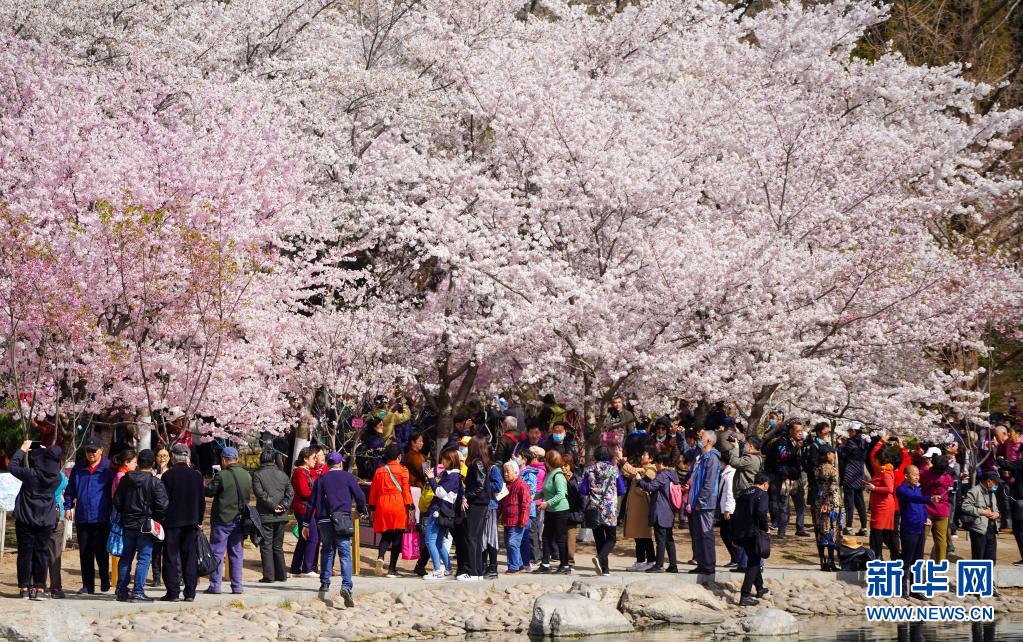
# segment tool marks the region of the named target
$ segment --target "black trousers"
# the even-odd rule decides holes
[[[903,569],[904,569],[903,582],[905,586],[903,597],[908,597],[909,593],[909,587],[912,580],[912,568],[916,561],[923,559],[924,553],[924,544],[927,538],[926,532],[918,534],[907,533],[903,530],[900,530],[900,542],[902,550],[902,558],[904,562]]]
[[[164,582],[168,596],[180,598],[182,579],[184,583],[184,597],[189,598],[195,597],[198,580],[196,541],[198,526],[167,527],[163,548],[164,554]]]
[[[613,551],[616,541],[616,526],[598,525],[593,530],[598,562],[606,573],[609,569],[609,556]]]
[[[263,521],[263,529],[264,537],[260,546],[260,550],[263,578],[270,581],[283,581],[287,579],[287,570],[283,548],[284,537],[288,525],[286,521],[268,523]]]
[[[663,565],[666,550],[668,555],[669,566],[677,566],[676,550],[671,527],[654,526],[654,532],[656,544],[656,549],[655,566],[660,569]]]
[[[996,541],[997,525],[991,520],[989,520],[988,530],[984,533],[978,533],[971,531],[969,532],[971,547],[971,558],[977,560],[996,560]]]
[[[867,529],[867,523],[866,516],[867,514],[863,491],[862,489],[852,488],[843,486],[844,500],[846,512],[846,518],[845,523],[847,527],[852,528],[853,520],[853,509],[855,508],[860,524],[860,529]]]
[[[467,563],[463,566],[464,572],[471,576],[481,576],[485,573],[484,560],[484,532],[488,515],[488,504],[477,505],[470,503],[466,518],[466,547]]]
[[[891,559],[898,559],[901,555],[900,550],[896,536],[896,531],[893,529],[872,529],[870,532],[870,548],[874,553],[877,560],[882,560],[882,544],[887,546],[891,555]]]
[[[95,591],[95,572],[98,567],[101,590],[105,591],[110,589],[109,558],[106,547],[110,528],[109,523],[79,523],[75,526],[77,533],[82,581],[83,586],[91,593]]]
[[[635,540],[636,544],[636,557],[638,563],[650,563],[654,562],[654,543],[652,538],[640,538]]]
[[[731,520],[726,520],[722,518],[720,525],[720,530],[721,538],[729,554],[729,562],[736,562],[737,558],[737,552],[739,548],[737,544],[731,536]]]
[[[543,543],[543,555],[542,562],[545,566],[550,564],[552,550],[556,549],[558,553],[559,567],[569,566],[568,547],[568,510],[555,512],[547,511],[544,518]]]
[[[53,525],[38,526],[16,521],[14,526],[17,539],[17,580],[19,588],[32,588],[45,589],[48,575],[50,558],[50,540],[54,529]]]
[[[755,537],[741,538],[738,542],[746,554],[747,560],[743,583],[741,587],[741,596],[751,596],[754,586],[759,593],[763,588],[762,561],[756,548],[756,541]]]
[[[380,540],[378,546],[378,559],[383,559],[388,551],[390,551],[389,570],[395,572],[397,562],[401,549],[403,529],[391,529],[380,534]]]
[[[469,567],[469,556],[467,530],[468,529],[467,520],[463,518],[461,521],[456,523],[452,529],[452,535],[455,549],[456,561],[456,576],[466,574]]]

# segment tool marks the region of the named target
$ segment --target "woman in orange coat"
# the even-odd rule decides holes
[[[866,486],[870,493],[870,547],[877,559],[881,559],[882,543],[887,546],[894,560],[900,557],[899,545],[895,533],[895,513],[898,505],[895,493],[895,463],[901,462],[901,454],[886,448],[880,452],[876,458],[877,467],[874,476]]]
[[[380,539],[375,569],[376,576],[384,576],[383,561],[385,553],[389,548],[391,552],[387,577],[397,577],[396,565],[402,542],[402,536],[407,526],[413,510],[413,503],[408,469],[399,462],[401,447],[394,442],[385,448],[384,454],[385,464],[376,470],[371,484],[368,505],[373,512],[374,532],[380,534]]]

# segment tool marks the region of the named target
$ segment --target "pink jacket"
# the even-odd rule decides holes
[[[946,471],[939,475],[933,472],[933,469],[929,468],[922,472],[920,481],[921,493],[925,498],[937,495],[941,497],[941,501],[937,504],[926,503],[925,508],[930,518],[947,519],[950,514],[950,507],[948,494],[954,482],[952,476]]]

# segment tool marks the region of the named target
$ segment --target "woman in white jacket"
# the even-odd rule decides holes
[[[736,556],[738,549],[731,536],[731,518],[736,505],[733,489],[733,481],[735,469],[727,464],[723,464],[720,477],[719,500],[719,508],[721,515],[721,538],[729,553],[729,562],[724,566],[729,569],[737,565]]]

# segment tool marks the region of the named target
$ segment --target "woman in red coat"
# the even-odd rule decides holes
[[[875,475],[866,486],[870,493],[869,509],[870,513],[870,547],[877,559],[881,559],[882,542],[888,547],[893,559],[900,557],[899,547],[895,533],[895,513],[897,509],[895,471],[893,459],[902,460],[897,452],[886,448],[880,452],[875,459]]]
[[[390,548],[391,553],[387,577],[397,577],[396,565],[402,542],[402,536],[407,526],[413,510],[413,503],[408,469],[399,462],[401,447],[395,443],[387,445],[384,454],[385,464],[376,470],[371,484],[368,505],[373,512],[374,532],[380,534],[380,539],[375,569],[376,576],[384,576],[383,561],[385,552]]]
[[[301,523],[308,509],[307,504],[311,499],[313,485],[318,475],[315,470],[316,460],[316,450],[311,447],[306,447],[299,452],[297,465],[292,472],[291,481],[294,491],[292,506],[293,511],[297,519]],[[310,528],[308,534],[308,538],[302,537],[302,529],[299,529],[299,539],[294,552],[289,572],[294,576],[300,575],[317,576],[313,569],[317,560],[317,551],[319,543],[317,528]]]

